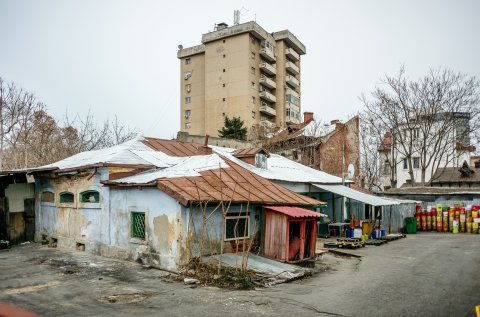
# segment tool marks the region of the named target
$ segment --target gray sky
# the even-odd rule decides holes
[[[179,129],[179,63],[176,57],[178,43],[185,47],[200,44],[201,34],[213,29],[214,22],[233,23],[233,11],[244,7],[250,11],[242,10],[241,22],[255,20],[269,32],[288,28],[307,46],[307,53],[302,60],[302,111],[312,111],[325,120],[344,119],[361,109],[358,95],[371,91],[385,73],[394,74],[403,63],[410,77],[415,78],[427,72],[430,67],[445,67],[480,77],[480,1],[418,1],[357,0],[347,1],[332,0],[328,1],[146,1],[90,0],[74,1],[0,0],[0,76],[9,81],[14,81],[35,94],[44,102],[55,117],[60,118],[67,112],[72,115],[93,109],[99,121],[117,114],[122,121],[147,135],[168,138],[174,136]]]

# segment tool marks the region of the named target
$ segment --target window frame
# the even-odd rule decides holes
[[[191,122],[185,122],[185,129],[191,129]]]
[[[60,204],[70,205],[74,205],[75,203],[75,194],[73,192],[67,191],[62,191],[64,192],[60,192],[58,196],[59,196],[59,200],[58,200]],[[63,201],[62,197],[66,197],[66,195],[71,195],[73,200],[71,201]]]
[[[413,160],[413,169],[419,169],[420,167],[420,158],[418,157],[414,157]]]
[[[404,158],[402,161],[402,169],[404,170],[408,170],[408,162],[407,158]]]
[[[54,191],[50,189],[46,189],[42,191],[40,195],[40,204],[43,205],[50,206],[54,206],[56,201],[56,195]],[[42,200],[44,192],[45,193],[47,193],[52,194],[53,200],[54,201],[44,201]]]
[[[89,189],[91,190],[86,190],[80,193],[79,195],[80,203],[85,204],[99,204],[101,198],[100,191],[93,189]],[[89,201],[84,200],[84,196],[87,194],[91,194],[89,193],[93,193],[95,198],[95,194],[97,194],[98,198],[98,200],[97,201],[93,201],[87,200]]]
[[[191,104],[191,98],[192,97],[189,96],[185,97],[185,104]]]
[[[192,62],[190,57],[189,57],[185,59],[185,65],[190,65],[191,63]]]
[[[239,214],[235,215],[228,215],[225,217],[224,226],[224,241],[236,241],[244,239],[248,239],[250,236],[250,214],[243,215]],[[234,220],[236,221],[238,219],[246,219],[246,225],[247,229],[246,236],[239,237],[227,238],[227,221],[230,220]]]
[[[190,93],[191,91],[191,84],[185,84],[185,91],[186,93]]]
[[[143,211],[131,210],[130,211],[130,238],[134,240],[142,241],[146,241],[147,239],[147,232],[146,228],[147,224],[147,213]],[[134,231],[136,231],[134,227],[134,214],[139,214],[137,215],[143,214],[143,220],[144,224],[143,227],[143,237],[135,235]]]
[[[189,109],[185,110],[185,111],[184,115],[186,119],[190,118],[191,114],[191,110]]]

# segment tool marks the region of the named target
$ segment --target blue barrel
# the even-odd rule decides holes
[[[372,238],[374,239],[378,238],[376,237],[377,233],[376,235],[377,231],[375,228],[372,232]]]
[[[380,232],[380,236],[383,237],[387,234],[386,233],[385,229],[381,229]]]

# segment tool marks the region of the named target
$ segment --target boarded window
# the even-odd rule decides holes
[[[145,238],[145,213],[143,212],[138,212],[132,211],[131,215],[132,215],[131,221],[132,223],[132,237],[134,238],[138,238],[144,240]]]
[[[100,198],[99,192],[94,190],[89,190],[91,191],[86,191],[81,193],[81,202],[84,203],[99,203],[99,196]]]
[[[225,241],[241,239],[249,237],[249,215],[244,216],[230,216],[226,217],[225,222]]]
[[[54,196],[55,196],[53,192],[47,191],[43,191],[41,195],[41,202],[55,203],[54,202]]]
[[[60,203],[74,203],[74,194],[70,192],[63,192],[59,194],[59,198]]]

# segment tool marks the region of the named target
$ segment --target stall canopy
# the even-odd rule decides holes
[[[364,193],[353,189],[343,185],[338,185],[314,184],[312,185],[318,188],[339,195],[374,206],[379,206],[396,205],[400,204],[399,202],[394,200],[388,199],[388,200],[380,197]]]

